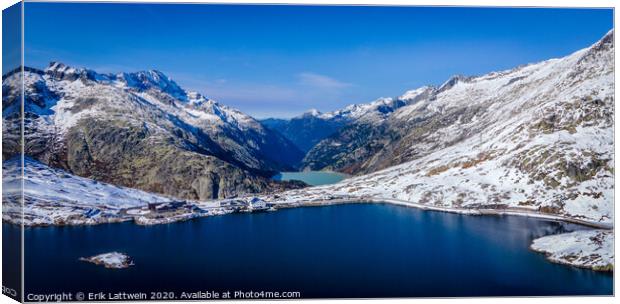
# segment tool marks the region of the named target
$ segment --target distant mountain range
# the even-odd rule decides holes
[[[341,119],[330,119],[322,117],[318,112],[308,112],[289,120],[272,118],[261,120],[261,123],[267,127],[280,133],[292,142],[301,150],[306,153],[322,140],[333,134],[345,125],[349,121]]]
[[[353,104],[339,110],[326,113],[322,113],[315,109],[310,110],[299,116],[289,119],[271,118],[260,120],[265,126],[279,132],[294,143],[300,149],[306,153],[322,140],[331,136],[344,127],[355,122],[365,121],[370,123],[382,120],[397,109],[407,104],[407,100],[399,98],[381,98],[370,103],[364,104]]]

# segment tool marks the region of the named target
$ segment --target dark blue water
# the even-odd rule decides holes
[[[268,213],[238,214],[198,219],[193,221],[146,227],[128,223],[83,227],[61,227],[31,228],[25,232],[26,292],[41,293],[68,291],[96,292],[173,291],[177,294],[181,292],[242,290],[247,291],[300,291],[302,297],[383,297],[581,295],[608,295],[612,293],[613,275],[552,264],[542,256],[527,249],[533,237],[581,228],[555,222],[508,216],[471,216],[434,212],[381,204],[356,204],[335,206],[291,209]],[[102,253],[111,251],[126,252],[135,259],[135,266],[128,269],[112,270],[78,261],[79,257]],[[3,229],[15,229],[7,224]]]

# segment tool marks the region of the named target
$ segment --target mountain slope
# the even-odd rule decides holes
[[[309,150],[303,160],[301,167],[311,170],[319,170],[328,169],[352,174],[361,172],[365,160],[384,149],[389,141],[395,139],[402,130],[398,129],[388,129],[386,121],[402,107],[412,105],[436,92],[436,88],[424,87],[409,91],[397,98],[382,98],[367,104],[361,104],[351,105],[341,110],[335,111],[327,114],[325,119],[344,118],[344,122],[338,130],[320,141]]]
[[[26,157],[24,161],[24,186],[23,190],[24,204],[23,206],[19,195],[3,195],[3,219],[10,222],[29,225],[58,225],[74,223],[87,224],[122,221],[123,220],[119,215],[120,209],[145,206],[149,203],[165,203],[173,201],[169,198],[138,190],[111,185],[72,175],[62,170],[51,168],[33,159]],[[3,188],[10,193],[21,193],[21,172],[20,158],[16,157],[3,162]]]
[[[59,63],[53,63],[44,71],[29,68],[24,72],[25,93],[25,153],[51,166],[65,169],[77,175],[114,184],[190,199],[206,199],[227,197],[285,187],[268,179],[274,172],[288,169],[301,158],[302,154],[295,146],[279,134],[266,128],[249,116],[208,99],[197,93],[184,91],[173,81],[159,71],[113,74],[99,74],[90,70],[72,68]],[[19,72],[3,78],[3,123],[7,126],[19,118]],[[4,160],[18,150],[18,144],[8,142],[2,153]],[[285,158],[280,151],[287,151]]]
[[[323,200],[330,198],[362,198],[393,199],[426,205],[461,210],[491,209],[531,211],[600,223],[613,224],[614,174],[614,78],[613,63],[614,59],[613,30],[596,44],[565,57],[472,78],[460,78],[449,82],[429,97],[400,108],[381,123],[384,130],[367,139],[382,145],[378,152],[366,156],[358,166],[356,172],[374,172],[345,180],[338,184],[287,192],[269,200],[292,202]],[[339,142],[341,137],[331,137],[331,142],[346,146],[349,142]],[[343,159],[358,152],[354,149],[337,157]]]
[[[321,142],[308,152],[303,162],[304,166],[317,170],[328,169],[354,174],[369,173],[409,161],[469,139],[473,136],[484,136],[482,132],[492,124],[510,120],[515,115],[523,112],[549,110],[545,105],[555,99],[564,98],[563,94],[573,94],[573,85],[592,86],[596,89],[609,84],[598,84],[580,83],[588,79],[576,79],[581,73],[587,78],[603,76],[590,65],[599,64],[608,69],[611,63],[607,62],[597,63],[592,60],[609,60],[607,43],[614,43],[607,38],[614,35],[610,32],[601,42],[590,48],[561,59],[555,59],[506,71],[492,73],[479,77],[453,77],[437,89],[423,88],[408,92],[403,97],[415,97],[414,101],[398,109],[387,118],[372,124],[356,121]],[[580,97],[595,99],[597,94],[584,94]],[[555,122],[542,121],[540,127],[544,129],[546,124]],[[555,119],[550,111],[548,119]],[[559,77],[566,77],[562,84]],[[425,90],[425,94],[415,94]],[[564,109],[562,114],[568,111],[572,109]],[[608,56],[601,59],[595,56]],[[588,65],[588,60],[593,61]]]

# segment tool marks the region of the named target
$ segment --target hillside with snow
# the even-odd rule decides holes
[[[29,225],[43,225],[88,224],[123,221],[128,220],[118,215],[122,209],[145,206],[149,203],[165,203],[174,201],[170,198],[134,189],[112,185],[73,175],[59,169],[51,168],[33,159],[26,157],[24,161],[23,195],[24,201],[23,208],[20,201],[22,193],[20,173],[21,169],[20,159],[17,157],[3,162],[3,219],[10,222]]]
[[[562,128],[572,131],[581,121],[570,127],[566,124],[578,115],[600,124],[602,128],[609,126],[614,103],[604,98],[613,98],[613,76],[609,81],[613,63],[613,34],[611,31],[605,38],[592,47],[561,59],[555,59],[476,77],[454,76],[439,87],[424,87],[409,91],[397,98],[399,106],[383,115],[364,115],[348,124],[313,147],[304,158],[302,167],[317,170],[334,170],[357,175],[370,173],[422,157],[431,153],[471,140],[477,135],[481,142],[490,140],[500,133],[499,129],[509,130],[509,124],[538,123],[537,127],[529,128],[529,137],[546,136]],[[372,108],[373,103],[357,108]],[[596,82],[589,78],[596,78],[603,82]],[[493,125],[497,130],[489,130]],[[497,138],[498,142],[506,138]]]
[[[613,118],[614,113],[613,30],[594,45],[563,58],[550,60],[476,77],[454,77],[438,88],[425,88],[409,92],[404,95],[415,100],[397,109],[373,127],[360,123],[343,128],[339,133],[324,140],[309,152],[305,161],[318,149],[322,149],[321,160],[326,168],[361,174],[334,185],[309,188],[266,197],[269,201],[298,204],[302,202],[363,198],[392,199],[457,210],[498,209],[548,214],[598,223],[613,224],[614,165]],[[352,128],[368,131],[362,134],[348,132]]]

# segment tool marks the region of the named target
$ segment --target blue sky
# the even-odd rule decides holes
[[[257,117],[290,117],[311,108],[327,111],[336,109],[348,104],[367,102],[383,96],[397,96],[407,90],[426,85],[439,85],[453,74],[476,75],[569,54],[595,42],[613,27],[613,11],[609,9],[530,9],[496,8],[290,6],[252,6],[228,5],[26,3],[25,22],[25,65],[42,68],[53,60],[102,72],[113,72],[158,69],[170,76],[185,88],[198,91],[225,104],[232,106]]]
[[[3,75],[10,71],[18,68],[21,64],[21,3],[16,3],[2,11],[2,71]]]

